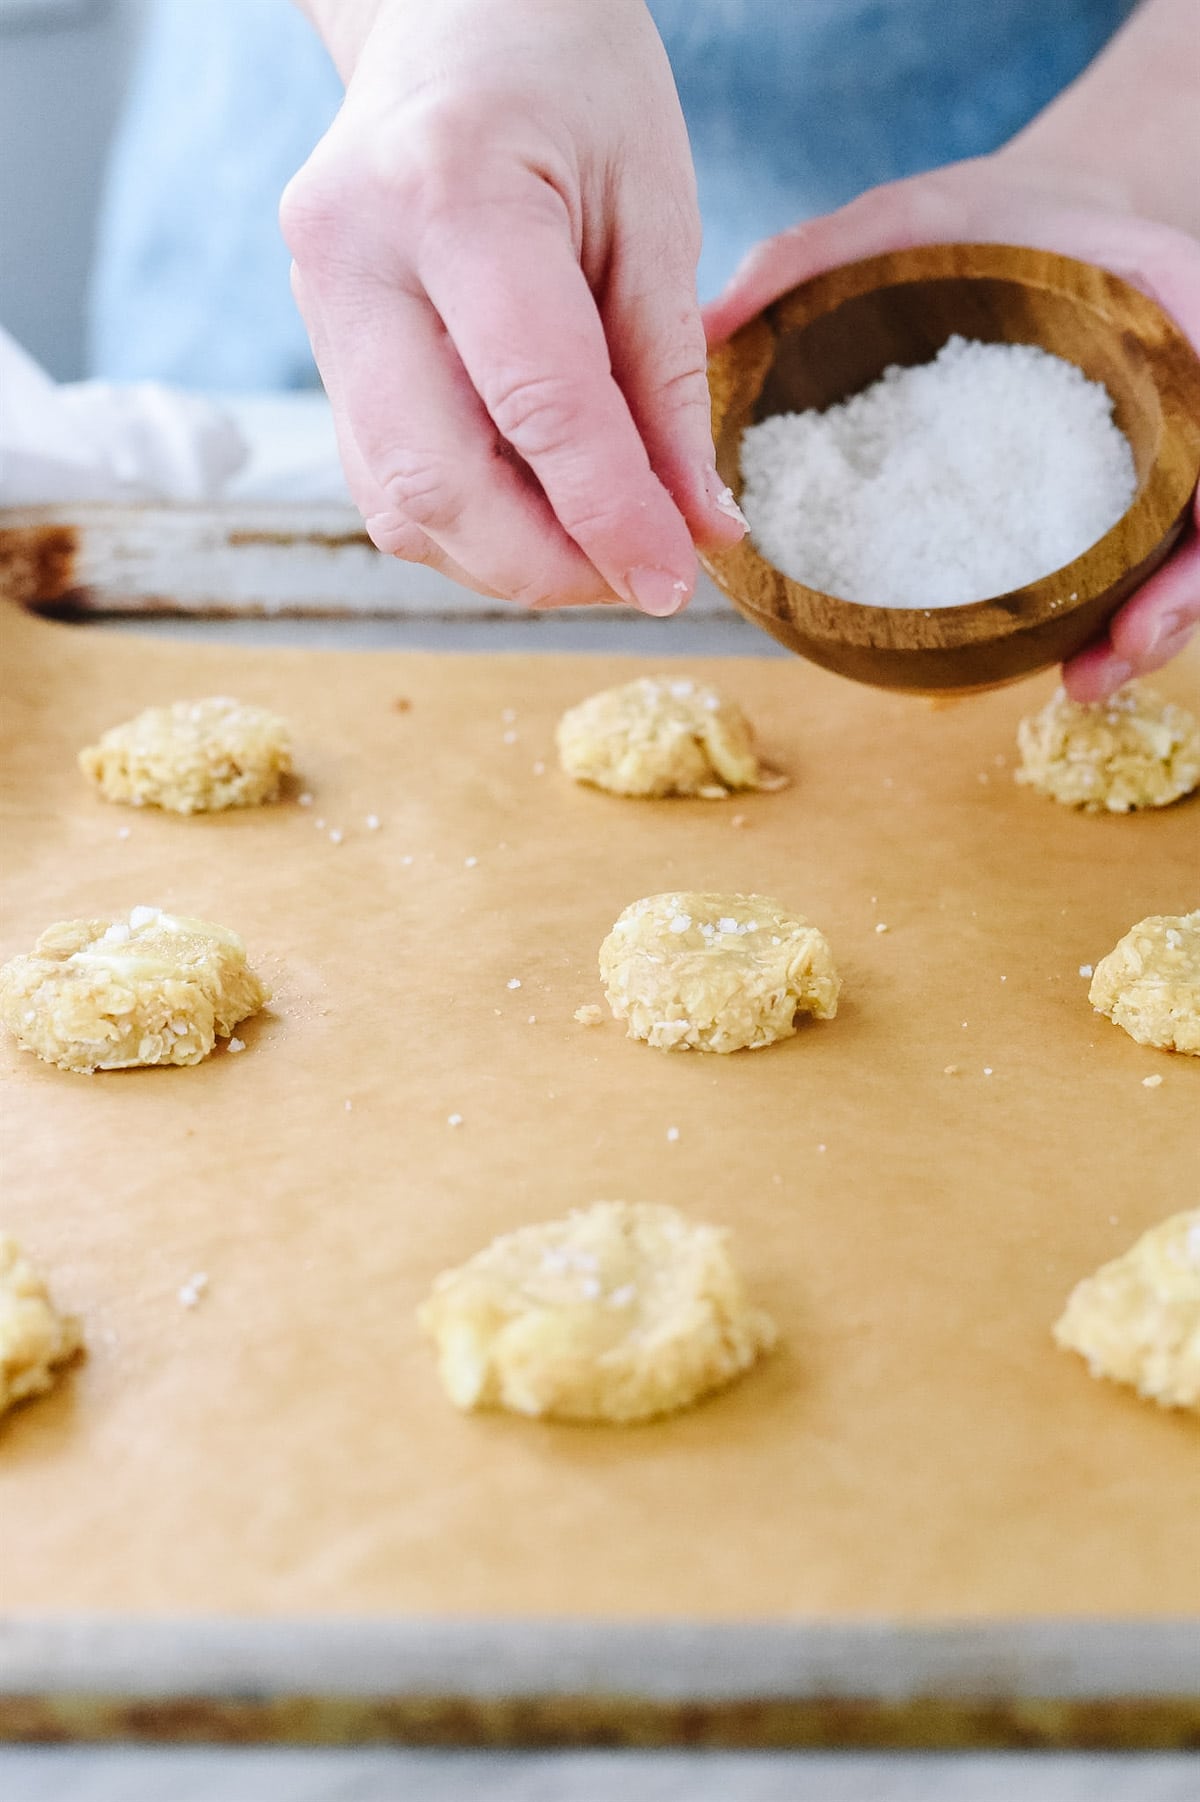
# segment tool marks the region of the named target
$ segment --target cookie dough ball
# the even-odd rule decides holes
[[[79,768],[107,800],[137,806],[153,806],[184,814],[250,806],[277,799],[282,776],[292,770],[290,736],[286,721],[266,711],[222,696],[152,708],[104,733],[98,743],[79,752]]]
[[[1166,806],[1200,787],[1200,723],[1184,708],[1167,701],[1139,683],[1130,682],[1107,702],[1087,706],[1071,701],[1062,689],[1037,713],[1022,720],[1017,731],[1022,762],[1015,779],[1064,804],[1089,811],[1123,813],[1137,809]]]
[[[67,1071],[88,1072],[161,1064],[197,1064],[245,1018],[264,1006],[270,994],[247,964],[245,947],[237,935],[221,926],[143,906],[134,908],[127,919],[72,921],[53,925],[39,937],[33,955],[15,957],[0,969],[0,1018],[24,1048]]]
[[[1140,1044],[1200,1056],[1200,914],[1199,910],[1184,916],[1150,916],[1134,926],[1095,968],[1088,997],[1096,1010],[1110,1018]]]
[[[0,1232],[0,1415],[23,1400],[50,1389],[57,1369],[72,1359],[81,1348],[82,1340],[77,1320],[57,1314],[42,1280],[11,1237]]]
[[[760,895],[669,893],[644,898],[624,910],[600,948],[600,974],[613,1015],[628,1022],[628,1035],[665,1050],[701,1049],[725,1053],[744,1048],[761,1048],[794,1034],[799,1015],[834,1018],[841,986],[828,943],[819,930],[772,899]]]
[[[460,1268],[441,1274],[417,1318],[436,1345],[441,1378],[452,1401],[461,1408],[501,1407],[524,1415],[620,1423],[642,1420],[686,1407],[747,1369],[776,1338],[772,1320],[750,1305],[727,1252],[725,1231],[692,1223],[667,1206],[601,1202],[556,1221],[526,1227],[501,1237]]]
[[[1077,1285],[1053,1331],[1057,1343],[1084,1356],[1093,1375],[1127,1383],[1162,1406],[1200,1410],[1200,1207],[1173,1216],[1143,1235],[1129,1251]]]
[[[712,688],[686,677],[643,678],[597,693],[564,714],[556,731],[561,767],[572,778],[627,797],[695,796],[723,800],[733,791],[781,786],[781,779],[763,774],[755,751],[751,729],[739,707],[722,699]]]

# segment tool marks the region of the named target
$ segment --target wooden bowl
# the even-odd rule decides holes
[[[832,596],[788,578],[764,559],[748,537],[731,549],[701,554],[704,567],[741,612],[789,648],[832,671],[880,687],[929,693],[989,688],[1060,662],[1101,632],[1111,615],[1168,555],[1185,527],[1200,471],[1200,359],[1172,320],[1144,294],[1099,268],[1051,253],[1000,245],[947,244],[910,249],[851,264],[820,275],[776,301],[711,354],[709,370],[718,469],[736,495],[741,494],[740,441],[744,427],[772,414],[827,407],[870,385],[889,366],[928,363],[954,333],[976,340],[1033,344],[1069,360],[1107,387],[1115,402],[1115,419],[1131,443],[1139,486],[1131,507],[1104,537],[1074,561],[1029,586],[970,604],[936,609],[877,607]]]

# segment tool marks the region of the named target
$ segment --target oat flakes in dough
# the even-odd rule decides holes
[[[33,954],[15,957],[0,969],[0,1018],[23,1048],[64,1069],[84,1073],[149,1065],[198,1063],[244,1019],[264,1006],[270,994],[247,963],[245,947],[236,934],[218,925],[138,906],[124,920],[76,920],[53,925],[40,935]]]
[[[459,1268],[441,1274],[419,1312],[419,1324],[436,1345],[441,1379],[453,1403],[463,1409],[499,1407],[530,1416],[622,1423],[643,1420],[684,1408],[747,1370],[777,1336],[770,1318],[750,1305],[726,1247],[726,1231],[691,1222],[668,1206],[601,1201],[560,1220],[521,1228],[500,1238]]]
[[[1200,1207],[1176,1215],[1145,1233],[1129,1251],[1077,1285],[1053,1331],[1058,1344],[1085,1357],[1092,1375],[1130,1384],[1142,1395],[1166,1407],[1200,1409]]]
[[[282,776],[292,770],[290,736],[286,721],[271,713],[222,696],[152,708],[104,733],[98,743],[79,752],[80,770],[109,802],[154,807],[185,814],[251,806],[277,799]]]
[[[642,678],[596,693],[565,713],[558,724],[557,738],[561,767],[572,779],[629,797],[695,796],[722,800],[735,791],[782,786],[782,779],[763,772],[756,754],[752,731],[742,711],[710,687],[687,677]]]
[[[11,1237],[0,1232],[0,1416],[17,1403],[48,1390],[53,1383],[56,1370],[72,1359],[81,1348],[82,1340],[77,1320],[57,1314],[42,1280]]]
[[[1200,914],[1199,910],[1185,915],[1148,917],[1134,926],[1096,966],[1089,989],[1089,999],[1096,1010],[1110,1018],[1140,1044],[1200,1056]]]
[[[1124,812],[1167,805],[1191,793],[1200,783],[1200,724],[1185,708],[1169,702],[1139,683],[1130,682],[1107,702],[1087,706],[1071,701],[1061,687],[1045,707],[1019,722],[1018,740],[1022,761],[1014,779],[1068,806],[1091,812]]]
[[[836,1014],[841,984],[827,940],[818,929],[771,898],[758,895],[672,892],[648,897],[626,907],[600,948],[600,974],[613,1015],[628,1022],[628,1035],[665,1050],[701,1049],[723,1053],[766,1046],[794,1034],[799,1014],[831,1020]]]

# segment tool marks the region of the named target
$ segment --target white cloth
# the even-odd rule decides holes
[[[281,502],[302,505],[351,505],[338,457],[330,407],[323,392],[311,390],[278,395],[210,397],[155,382],[58,384],[0,327],[0,508],[97,502],[132,502],[174,504]]]
[[[96,381],[57,385],[9,335],[0,327],[0,507],[14,507],[81,501],[140,501],[197,502],[217,498],[247,460],[249,446],[229,410],[199,395],[151,382],[118,384]]]

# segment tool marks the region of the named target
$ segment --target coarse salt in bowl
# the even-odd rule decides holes
[[[938,245],[907,250],[829,271],[781,298],[711,354],[710,375],[718,469],[749,512],[751,532],[738,546],[701,555],[706,568],[739,610],[793,650],[829,669],[878,686],[929,693],[980,690],[1049,666],[1078,651],[1167,556],[1185,526],[1200,467],[1200,360],[1177,327],[1150,299],[1104,270],[1050,253],[998,245]]]

